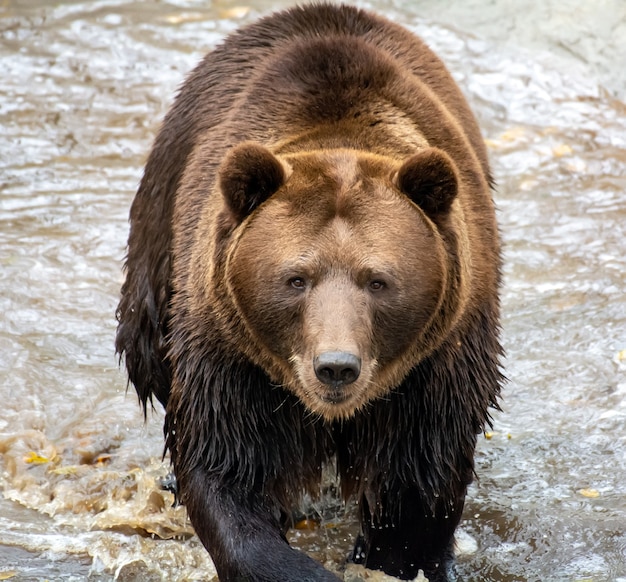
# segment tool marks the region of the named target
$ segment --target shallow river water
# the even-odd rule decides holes
[[[184,514],[156,484],[169,468],[162,460],[161,411],[149,415],[146,424],[113,354],[114,314],[121,280],[128,210],[156,129],[185,73],[230,30],[290,1],[229,2],[100,0],[84,1],[6,0],[0,4],[0,485],[0,580],[210,580],[215,572]],[[498,184],[496,195],[505,247],[503,338],[507,352],[503,412],[496,415],[493,432],[480,439],[476,466],[481,480],[471,487],[459,538],[458,580],[626,582],[626,120],[623,31],[626,14],[622,0],[600,2],[603,20],[597,23],[585,2],[560,1],[561,15],[537,11],[537,26],[509,1],[473,1],[455,22],[454,3],[375,1],[367,4],[419,33],[447,62],[478,115],[489,147]],[[293,532],[292,541],[335,570],[341,570],[356,527],[350,513],[328,499],[313,504],[323,518],[320,526]],[[579,25],[580,44],[569,26],[559,27],[558,19]]]

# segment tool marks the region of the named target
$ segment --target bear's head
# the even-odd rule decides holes
[[[418,361],[434,348],[434,338],[441,336],[441,310],[450,311],[450,289],[458,284],[445,232],[455,211],[459,181],[454,163],[444,151],[429,147],[404,160],[344,149],[276,155],[258,144],[246,142],[232,149],[220,166],[218,185],[224,200],[220,223],[230,225],[222,272],[229,298],[245,332],[242,349],[278,383],[293,391],[309,409],[329,420],[350,417],[357,410],[392,390]]]

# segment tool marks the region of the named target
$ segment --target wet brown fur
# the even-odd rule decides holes
[[[212,554],[222,580],[331,580],[331,574],[285,544],[281,524],[304,490],[317,491],[323,465],[336,456],[344,495],[357,497],[362,506],[363,532],[354,559],[407,580],[423,569],[432,581],[445,580],[453,533],[461,514],[466,488],[472,479],[475,439],[489,421],[488,409],[497,405],[500,384],[498,327],[500,248],[491,195],[487,154],[473,115],[442,62],[408,31],[382,18],[357,9],[321,4],[290,9],[235,32],[204,59],[186,80],[157,137],[131,210],[131,226],[116,345],[144,407],[155,397],[167,408],[166,439],[183,499],[199,537]],[[345,404],[323,404],[308,362],[307,346],[316,343],[323,346],[350,345],[363,356],[363,377],[350,388]],[[361,290],[376,257],[416,285],[399,315],[396,303]],[[301,263],[324,277],[299,304],[272,276],[297,250],[305,249]],[[268,298],[285,307],[275,311]]]

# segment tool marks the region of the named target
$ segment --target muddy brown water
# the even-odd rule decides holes
[[[212,563],[194,536],[182,508],[171,508],[171,496],[158,490],[157,480],[168,471],[162,460],[161,411],[149,415],[146,425],[113,355],[114,321],[130,204],[155,131],[185,73],[225,34],[260,14],[290,4],[285,1],[232,2],[99,0],[85,1],[6,0],[0,4],[0,456],[0,579],[24,580],[199,580],[213,577]],[[506,249],[503,328],[508,382],[493,432],[480,439],[476,467],[481,480],[471,487],[459,538],[458,580],[626,582],[626,120],[623,29],[626,16],[622,0],[596,4],[572,1],[522,4],[505,0],[468,2],[394,2],[382,0],[367,4],[418,32],[446,61],[476,110],[488,143],[498,184],[496,197]],[[291,541],[335,569],[341,568],[356,528],[353,517],[329,497],[313,503],[324,519],[318,528],[293,532]]]

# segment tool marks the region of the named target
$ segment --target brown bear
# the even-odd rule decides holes
[[[386,19],[352,7],[314,4],[276,13],[230,35],[188,76],[156,139],[131,210],[126,275],[119,307],[116,345],[145,409],[155,396],[166,408],[165,434],[181,496],[197,534],[212,556],[221,580],[296,581],[337,579],[319,564],[287,544],[285,534],[291,512],[303,492],[316,493],[324,464],[335,461],[345,498],[357,498],[363,527],[351,559],[403,579],[413,579],[421,568],[431,582],[447,580],[454,535],[473,474],[473,457],[478,433],[483,431],[500,392],[499,298],[500,251],[486,151],[475,120],[457,86],[440,60],[413,34]]]

